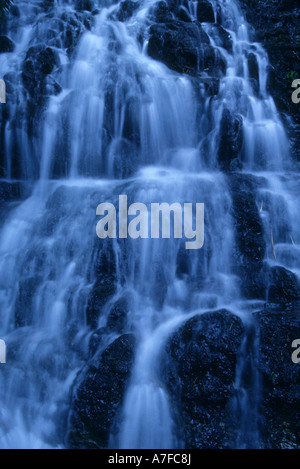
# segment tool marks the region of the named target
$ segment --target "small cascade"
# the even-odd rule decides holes
[[[104,343],[109,344],[124,332],[134,334],[137,342],[134,361],[119,415],[119,434],[112,433],[108,445],[121,448],[183,448],[185,443],[179,435],[169,397],[159,374],[159,363],[167,340],[181,324],[194,315],[223,308],[239,315],[239,306],[247,302],[246,326],[254,309],[266,301],[267,284],[263,294],[250,294],[249,279],[235,258],[244,259],[245,269],[251,253],[240,252],[249,233],[240,234],[237,224],[247,227],[244,208],[253,207],[260,243],[259,274],[278,265],[299,278],[299,199],[298,180],[289,155],[289,143],[277,109],[267,89],[268,56],[262,46],[251,40],[247,24],[235,0],[212,0],[206,17],[198,1],[175,2],[176,12],[188,16],[191,37],[197,37],[197,56],[190,69],[185,63],[181,74],[169,59],[155,60],[153,42],[157,2],[150,0],[135,2],[129,15],[122,2],[95,2],[91,12],[78,7],[78,2],[60,0],[48,2],[22,0],[18,5],[19,15],[11,14],[2,29],[14,43],[14,52],[0,54],[0,71],[7,84],[8,98],[5,111],[1,107],[0,185],[19,194],[9,202],[0,230],[0,337],[8,343],[7,363],[0,372],[0,448],[65,448],[74,382],[90,358],[93,334],[100,331],[106,334]],[[197,250],[187,250],[181,238],[98,239],[96,235],[96,207],[104,201],[117,206],[121,194],[128,196],[128,204],[143,203],[149,210],[152,203],[204,204],[204,247]],[[259,404],[261,385],[256,365],[257,336],[251,324],[241,347],[236,371],[234,415],[239,431],[235,444],[239,448],[256,448],[259,444]],[[117,301],[125,298],[128,306],[122,332],[109,330],[109,314]],[[242,200],[235,193],[236,181],[241,181]]]

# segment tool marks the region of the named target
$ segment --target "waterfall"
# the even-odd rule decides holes
[[[8,202],[5,214],[1,212],[0,249],[0,336],[7,344],[7,363],[0,368],[0,448],[65,448],[71,392],[78,375],[86,365],[90,353],[89,344],[95,330],[107,327],[111,307],[124,296],[129,305],[124,330],[135,334],[137,341],[135,356],[119,419],[118,432],[111,435],[109,446],[121,448],[177,448],[184,447],[168,395],[159,372],[161,352],[171,334],[190,317],[225,307],[244,320],[267,299],[263,295],[245,296],[243,277],[235,262],[237,243],[229,171],[239,176],[249,175],[255,187],[253,196],[259,210],[266,250],[261,264],[273,267],[277,263],[299,276],[299,202],[287,136],[272,97],[267,90],[268,57],[262,46],[251,40],[248,26],[235,0],[211,0],[215,23],[202,21],[203,36],[207,37],[206,47],[213,52],[213,71],[201,66],[201,43],[196,73],[181,73],[151,57],[149,32],[157,2],[149,0],[133,3],[131,15],[121,18],[123,2],[94,2],[93,13],[75,8],[78,2],[58,0],[49,5],[36,0],[18,2],[19,15],[9,15],[5,29],[15,45],[14,52],[0,54],[0,71],[7,84],[7,103],[1,115],[1,185],[18,194]],[[127,194],[129,203],[205,203],[205,239],[203,248],[192,252],[185,249],[182,239],[98,239],[96,235],[96,206],[103,202],[117,203],[119,194]],[[89,300],[99,276],[109,283],[109,292],[99,315],[91,308]],[[243,404],[236,402],[235,413],[245,420],[252,394],[260,385],[255,376]],[[240,397],[244,386],[241,374],[250,345],[246,336],[235,378]],[[197,19],[197,1],[176,2],[192,23]],[[242,444],[257,445],[256,439],[245,435]],[[118,334],[108,333],[104,344],[111,344]],[[234,138],[228,137],[228,124],[235,129]]]

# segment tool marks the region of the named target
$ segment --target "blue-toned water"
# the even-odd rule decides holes
[[[10,203],[1,219],[0,244],[0,337],[6,341],[8,349],[7,363],[0,368],[0,448],[65,448],[72,383],[88,359],[88,346],[92,331],[86,316],[89,295],[97,278],[97,264],[101,250],[109,247],[96,236],[96,206],[108,200],[115,204],[119,194],[126,194],[132,202],[205,203],[205,240],[203,249],[185,254],[185,268],[179,273],[178,260],[184,242],[176,239],[110,240],[115,272],[115,292],[96,321],[99,326],[106,326],[110,304],[125,295],[130,300],[126,328],[135,332],[138,339],[136,356],[120,419],[120,432],[113,444],[121,448],[183,448],[185,443],[177,439],[171,407],[159,377],[158,366],[161,349],[172,332],[192,314],[225,307],[247,320],[252,305],[244,299],[239,276],[233,266],[233,255],[236,249],[231,195],[226,174],[220,170],[218,151],[224,108],[241,118],[243,142],[236,171],[261,178],[255,195],[264,229],[266,246],[265,262],[270,265],[280,264],[299,275],[299,193],[289,154],[288,139],[273,100],[267,90],[268,57],[260,44],[251,42],[246,22],[235,0],[212,1],[215,16],[232,38],[232,50],[221,47],[210,23],[202,24],[212,45],[225,61],[225,74],[220,77],[219,92],[211,97],[204,84],[211,78],[204,70],[197,78],[173,71],[147,54],[147,33],[141,42],[141,34],[151,23],[150,12],[156,1],[148,0],[140,2],[130,18],[122,23],[115,18],[120,3],[96,2],[98,9],[93,15],[81,16],[78,22],[91,21],[76,43],[75,1],[56,1],[49,11],[41,1],[18,1],[20,15],[8,17],[8,34],[15,44],[15,52],[0,54],[0,74],[10,78],[6,103],[7,116],[2,115],[1,183],[21,187],[20,199]],[[51,46],[55,56],[53,68],[42,88],[35,90],[24,86],[24,61],[30,47]],[[256,445],[258,430],[254,417],[249,437],[244,423],[252,398],[244,395],[240,378],[244,360],[238,360],[236,378],[241,397],[235,409],[241,417],[243,432],[237,447]],[[253,85],[247,58],[250,52],[256,57],[259,89]],[[184,8],[193,20],[197,16],[197,2],[187,0]],[[72,36],[74,46],[71,54],[64,46],[66,35]],[[254,374],[252,392],[258,391],[260,383]],[[43,92],[46,99],[36,102]],[[241,349],[241,358],[245,352],[246,342]],[[282,219],[286,230],[282,234]]]

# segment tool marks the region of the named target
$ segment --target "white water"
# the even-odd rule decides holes
[[[213,98],[207,96],[201,84],[197,95],[190,77],[178,74],[147,56],[147,43],[140,45],[137,39],[138,31],[147,23],[147,10],[156,2],[144,1],[128,22],[122,23],[110,19],[119,4],[100,9],[92,29],[82,36],[73,60],[59,48],[60,68],[53,73],[63,89],[61,93],[50,98],[32,136],[28,135],[26,115],[15,129],[12,117],[5,127],[6,177],[11,180],[15,140],[21,149],[22,158],[19,162],[23,178],[30,180],[38,175],[31,196],[8,214],[0,233],[0,337],[6,340],[11,359],[0,371],[0,448],[30,448],[63,447],[70,400],[69,391],[77,373],[86,362],[91,331],[86,323],[85,312],[88,296],[96,279],[95,269],[101,241],[95,237],[96,207],[100,202],[117,200],[118,194],[126,192],[133,202],[205,202],[205,247],[192,255],[183,252],[180,240],[128,240],[124,243],[112,242],[117,261],[117,298],[127,291],[132,292],[128,323],[138,335],[139,342],[129,387],[125,396],[121,428],[117,444],[121,448],[175,448],[185,444],[177,439],[171,408],[157,370],[161,348],[174,329],[194,313],[226,307],[239,314],[237,304],[242,302],[238,278],[232,273],[232,256],[235,246],[233,224],[230,214],[231,201],[225,175],[218,171],[217,154],[217,139],[224,107],[243,116],[244,145],[241,156],[245,172],[263,176],[264,182],[257,197],[265,227],[267,246],[266,261],[274,263],[269,234],[272,228],[278,262],[297,273],[300,240],[296,214],[299,213],[299,202],[291,175],[287,137],[272,99],[266,89],[268,59],[262,47],[249,40],[247,26],[234,1],[213,2],[217,13],[217,3],[221,8],[222,23],[234,39],[232,54],[218,47],[227,62],[226,75],[221,79],[219,94]],[[21,103],[9,103],[11,115],[16,116],[26,109],[19,71],[28,47],[44,40],[51,20],[46,18],[38,2],[20,2],[21,17],[11,24],[11,37],[18,44],[14,53],[0,55],[0,73],[14,72],[17,77],[16,93]],[[256,55],[259,71],[259,91],[255,91],[251,84],[246,56],[250,50]],[[22,289],[28,292],[22,298],[21,315],[30,314],[23,324],[15,324]],[[72,2],[56,2],[56,13],[72,11]],[[98,323],[104,325],[107,318],[105,309]],[[185,267],[178,271],[178,259],[181,255]],[[128,125],[135,138],[127,139]],[[24,313],[24,300],[29,303]],[[204,25],[209,35],[211,27]],[[108,133],[112,140],[107,145]]]

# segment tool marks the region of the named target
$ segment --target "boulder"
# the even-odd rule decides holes
[[[95,283],[89,296],[86,314],[87,320],[87,324],[92,327],[96,327],[98,323],[98,319],[102,309],[107,302],[116,292],[116,287],[114,281],[114,277],[108,273],[102,275]]]
[[[256,93],[260,92],[259,91],[259,70],[258,65],[257,58],[255,54],[251,52],[252,53],[249,53],[247,57],[248,65],[249,75],[252,81],[252,85],[255,92]]]
[[[233,270],[240,276],[242,292],[246,298],[266,299],[267,277],[265,271],[264,259],[266,248],[263,226],[255,199],[255,192],[260,183],[257,179],[249,175],[232,174],[228,178],[232,199],[231,215],[233,219],[236,248],[233,258]]]
[[[118,333],[123,333],[125,329],[127,321],[127,314],[129,310],[128,300],[124,297],[120,297],[114,304],[110,311],[107,322],[107,327],[112,331]]]
[[[198,0],[197,5],[197,18],[199,22],[203,22],[214,23],[215,21],[214,11],[211,3],[207,0]]]
[[[14,43],[11,39],[6,36],[0,36],[0,53],[6,53],[13,52],[15,48],[15,44]]]
[[[160,23],[164,23],[171,22],[173,17],[168,5],[165,1],[161,0],[155,4],[155,5],[153,9],[153,14],[155,22]]]
[[[210,35],[213,39],[218,47],[220,47],[224,48],[227,52],[232,52],[232,46],[233,44],[231,35],[221,26],[218,24],[210,24],[208,30]]]
[[[54,68],[60,64],[59,56],[52,48],[43,46],[32,46],[27,51],[22,68],[22,76],[24,85],[30,94],[37,102],[41,100],[46,93],[45,86],[45,78],[52,72]]]
[[[204,71],[215,76],[221,76],[225,71],[225,62],[219,53],[210,45],[208,36],[203,30],[199,22],[188,23],[178,20],[171,23],[155,24],[150,27],[149,33],[148,54],[153,58],[162,62],[171,69],[181,73],[187,73],[194,75]]]
[[[122,22],[123,22],[129,19],[137,8],[139,7],[139,2],[137,1],[129,0],[125,0],[120,3],[119,9],[117,13],[117,19]]]
[[[9,209],[14,209],[15,205],[21,202],[22,200],[30,195],[31,189],[30,183],[18,181],[16,182],[10,182],[1,180],[0,185],[0,220],[4,222],[7,218]]]
[[[300,301],[300,287],[299,282],[296,275],[283,267],[279,266],[275,266],[270,269],[269,277],[268,294],[268,302],[273,303],[286,304],[295,302]]]
[[[135,343],[134,336],[130,334],[126,334],[119,337],[105,349],[100,358],[88,366],[87,371],[83,371],[77,379],[77,385],[74,389],[70,417],[70,428],[68,437],[69,447],[77,449],[92,449],[107,448],[111,429],[118,414],[120,412],[126,388],[133,364]]]
[[[163,378],[171,400],[174,412],[181,424],[186,448],[223,448],[228,446],[227,440],[229,429],[227,409],[230,401],[234,395],[234,383],[236,362],[244,331],[242,320],[227,310],[220,310],[214,312],[197,315],[190,319],[173,334],[168,341],[161,365]]]
[[[269,449],[300,449],[300,434],[299,430],[300,422],[299,364],[293,363],[291,355],[294,349],[290,346],[294,340],[300,337],[300,329],[299,308],[295,307],[284,311],[280,308],[274,309],[268,304],[264,310],[254,314],[259,330],[259,348],[258,353],[259,361],[258,365],[261,376],[262,395],[261,410],[262,421],[261,436],[261,447]]]
[[[61,16],[62,21],[64,26],[63,30],[61,34],[62,46],[67,49],[68,56],[71,56],[79,42],[81,36],[85,31],[87,29],[91,29],[91,14],[86,11],[82,12],[64,11]]]
[[[178,10],[178,11],[177,15],[179,19],[185,22],[192,22],[191,16],[190,15],[188,11],[185,7],[181,6],[180,6]]]
[[[107,344],[107,339],[109,332],[108,328],[106,327],[102,327],[92,332],[89,342],[89,356],[90,358],[99,353]]]

